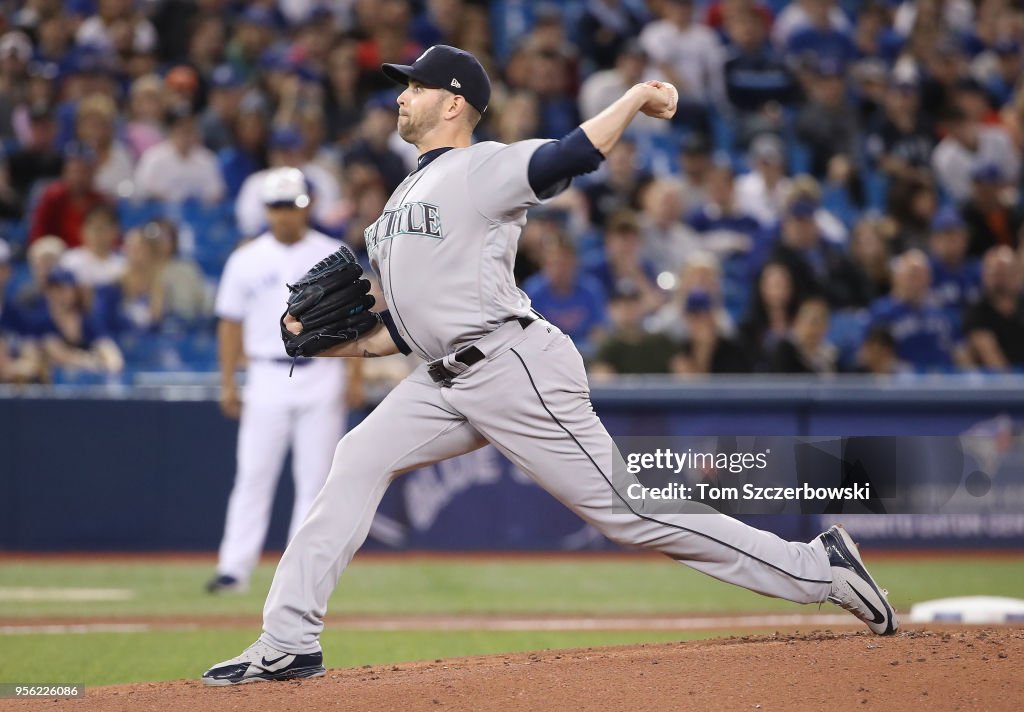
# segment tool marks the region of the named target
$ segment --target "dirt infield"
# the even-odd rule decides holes
[[[325,710],[579,710],[784,710],[788,712],[827,710],[983,710],[987,712],[1019,710],[1024,694],[1024,627],[912,628],[892,638],[878,638],[866,632],[840,633],[829,631],[737,637],[706,641],[499,655],[328,671],[326,678],[288,683],[264,683],[231,688],[204,688],[197,680],[92,688],[83,701],[0,702],[0,709],[62,709],[102,712],[121,710],[197,710],[219,712],[264,709],[277,712]]]

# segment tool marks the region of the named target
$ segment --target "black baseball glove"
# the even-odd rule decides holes
[[[374,329],[381,322],[379,314],[369,311],[375,304],[374,297],[368,293],[371,285],[363,276],[363,271],[350,250],[344,246],[316,264],[296,283],[288,285],[290,293],[285,311],[280,320],[281,332],[287,354],[292,357],[312,357],[341,343],[355,340]],[[285,328],[284,318],[289,313],[303,325],[300,334],[294,335]]]

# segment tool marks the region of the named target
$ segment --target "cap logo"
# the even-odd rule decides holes
[[[453,78],[451,81],[451,86],[457,88],[461,88],[461,84],[459,83],[457,79]]]

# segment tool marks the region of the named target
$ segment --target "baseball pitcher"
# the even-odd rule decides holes
[[[668,120],[674,113],[678,94],[671,85],[655,81],[634,85],[618,101],[559,140],[528,140],[508,145],[493,142],[471,143],[472,132],[490,98],[490,81],[477,59],[465,51],[437,44],[410,65],[384,64],[384,74],[406,87],[398,99],[400,136],[419,150],[418,167],[397,188],[379,219],[365,231],[366,244],[388,308],[370,312],[367,298],[334,299],[332,294],[354,293],[351,270],[343,253],[315,267],[293,295],[281,323],[288,351],[300,355],[367,357],[414,352],[425,361],[338,445],[328,479],[279,564],[265,607],[263,635],[239,656],[216,665],[202,676],[206,684],[219,685],[324,675],[319,639],[328,600],[346,566],[366,538],[375,510],[390,482],[401,473],[491,444],[560,501],[615,542],[654,549],[711,576],[767,595],[802,603],[834,602],[850,611],[878,634],[894,633],[899,623],[885,593],[868,574],[849,535],[836,526],[809,543],[789,542],[718,513],[653,515],[621,498],[612,487],[612,473],[623,461],[591,406],[584,363],[571,340],[534,311],[513,280],[513,262],[527,210],[565,189],[572,178],[596,169],[637,113]],[[317,306],[330,301],[334,316],[326,323]]]

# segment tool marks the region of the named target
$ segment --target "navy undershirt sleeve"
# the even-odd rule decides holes
[[[528,166],[528,178],[531,188],[537,196],[543,199],[552,197],[566,188],[573,177],[585,174],[596,170],[605,158],[593,144],[581,128],[576,128],[561,139],[544,144],[533,153]]]

